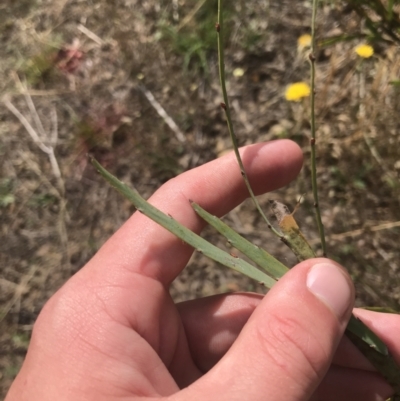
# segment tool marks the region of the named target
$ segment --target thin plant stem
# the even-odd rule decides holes
[[[218,34],[218,59],[220,83],[224,101],[221,105],[225,113],[229,132],[242,177],[243,178],[252,200],[258,211],[267,224],[268,228],[279,238],[283,238],[283,235],[276,229],[272,225],[259,204],[252,189],[241,158],[238,147],[238,143],[236,135],[234,131],[230,110],[226,87],[224,54],[223,39],[223,25],[222,4],[222,0],[218,0],[218,21],[216,25],[216,29]]]
[[[318,0],[313,0],[312,10],[311,31],[311,52],[309,56],[311,74],[311,94],[310,98],[311,108],[311,114],[310,118],[311,128],[311,138],[310,142],[311,146],[311,166],[312,188],[316,219],[321,242],[322,251],[324,256],[327,256],[326,245],[324,230],[319,203],[317,179],[316,156],[316,129],[315,106],[315,77],[316,73],[315,64],[315,36],[316,17],[318,4]]]

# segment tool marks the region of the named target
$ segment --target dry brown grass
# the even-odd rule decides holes
[[[54,175],[54,164],[30,137],[18,118],[4,106],[0,107],[0,214],[1,220],[0,277],[0,380],[3,394],[17,371],[27,347],[33,322],[46,300],[95,253],[101,245],[132,213],[132,208],[100,179],[87,164],[85,153],[89,151],[120,178],[132,183],[146,197],[166,180],[184,170],[203,163],[230,147],[223,117],[218,107],[220,99],[215,52],[207,52],[209,75],[193,74],[193,62],[186,73],[182,71],[183,55],[173,52],[167,42],[159,40],[159,21],[163,19],[179,26],[196,7],[197,1],[168,2],[128,0],[115,2],[97,0],[90,3],[67,0],[9,1],[0,4],[0,90],[36,130],[46,146],[53,146],[61,176]],[[323,217],[328,233],[329,254],[347,267],[356,281],[361,304],[398,306],[400,284],[397,276],[400,258],[399,151],[399,88],[389,83],[400,78],[400,53],[388,44],[377,44],[374,58],[360,63],[353,51],[355,42],[339,42],[319,53],[317,109],[319,131],[318,158]],[[235,123],[241,144],[289,136],[299,143],[308,157],[309,127],[306,104],[288,104],[283,97],[284,87],[291,82],[308,79],[308,64],[296,58],[297,37],[308,30],[310,10],[301,3],[259,0],[252,2],[235,2],[232,34],[226,54],[230,96],[233,102]],[[194,260],[171,289],[177,300],[219,292],[241,289],[260,290],[257,286],[195,254]],[[226,217],[229,223],[256,243],[265,246],[287,264],[295,263],[292,256],[271,237],[248,202]],[[317,236],[312,210],[309,171],[307,164],[298,180],[287,188],[269,196],[294,205],[301,194],[306,195],[296,217],[312,242]],[[318,23],[319,32],[328,35],[363,29],[355,15],[342,15],[340,7],[324,5]],[[147,88],[187,139],[182,143],[138,87],[139,83]],[[57,140],[52,142],[51,113],[54,109],[58,115]],[[206,230],[205,236],[221,247],[226,244],[210,230]],[[185,29],[196,29],[196,17],[194,13],[185,24]],[[229,74],[237,67],[245,69],[245,76],[234,78]],[[23,89],[17,79],[26,80],[28,87]],[[34,109],[25,101],[32,98]]]

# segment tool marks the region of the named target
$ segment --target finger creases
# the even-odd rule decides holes
[[[195,232],[200,232],[205,223],[195,214],[188,200],[193,200],[209,212],[218,216],[223,215],[242,202],[249,195],[233,152],[225,156],[182,174],[164,184],[149,200],[151,204]],[[121,265],[129,270],[155,278],[168,285],[185,266],[193,250],[166,230],[139,213],[135,213],[105,245],[97,257],[102,257],[103,265],[107,265],[107,259],[111,258],[110,263]],[[302,166],[302,153],[298,145],[289,140],[280,140],[245,147],[240,150],[245,168],[255,194],[261,194],[285,185],[296,177]],[[131,245],[134,238],[134,246]]]
[[[197,390],[208,386],[214,389],[215,399],[224,400],[248,399],[257,400],[273,399],[277,401],[292,400],[308,400],[324,377],[329,367],[345,326],[329,308],[306,288],[306,277],[311,267],[309,261],[297,266],[283,277],[258,306],[241,332],[237,340],[219,363],[189,389],[188,399],[197,399]]]

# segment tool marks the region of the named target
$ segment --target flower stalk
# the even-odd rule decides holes
[[[316,42],[315,38],[316,24],[316,17],[318,4],[318,0],[313,0],[312,10],[311,31],[311,52],[309,56],[310,64],[310,71],[311,79],[310,77],[311,94],[310,98],[311,114],[310,118],[311,130],[311,138],[310,142],[311,148],[311,178],[316,220],[320,238],[323,255],[325,257],[327,256],[326,243],[324,230],[319,203],[317,180],[316,153],[316,129],[315,106],[315,96],[316,92],[315,87],[315,78],[316,74],[315,63],[315,56]]]
[[[283,235],[271,224],[268,218],[263,211],[252,189],[239,152],[239,147],[236,135],[234,131],[230,110],[229,102],[226,87],[224,54],[223,35],[223,29],[222,0],[218,0],[218,21],[216,25],[216,30],[218,34],[218,58],[220,82],[223,98],[223,102],[221,106],[225,113],[229,132],[233,146],[236,158],[237,159],[241,174],[243,178],[253,203],[271,231],[277,236],[282,239]]]

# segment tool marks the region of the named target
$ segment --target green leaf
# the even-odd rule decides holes
[[[361,322],[362,321],[352,315],[346,334],[352,342],[362,353],[376,369],[387,381],[392,386],[395,391],[394,399],[399,401],[400,387],[400,377],[399,368],[395,360],[381,340]]]
[[[171,217],[160,211],[145,200],[134,190],[128,187],[127,185],[120,181],[105,169],[93,158],[92,163],[100,174],[116,189],[129,200],[130,200],[137,210],[145,215],[157,223],[200,252],[212,259],[245,275],[263,284],[270,289],[277,281],[268,276],[254,266],[239,258],[234,257],[211,244],[179,223]]]
[[[209,224],[213,227],[220,233],[227,238],[230,244],[244,254],[251,260],[267,272],[268,275],[278,279],[282,277],[289,269],[270,254],[263,249],[255,245],[237,233],[231,228],[215,216],[212,215],[199,206],[197,203],[191,202],[192,206],[196,212],[198,214]]]
[[[380,338],[371,330],[359,319],[352,315],[350,319],[349,323],[347,327],[347,330],[354,334],[361,339],[371,347],[383,355],[388,356],[388,350],[386,346]]]

